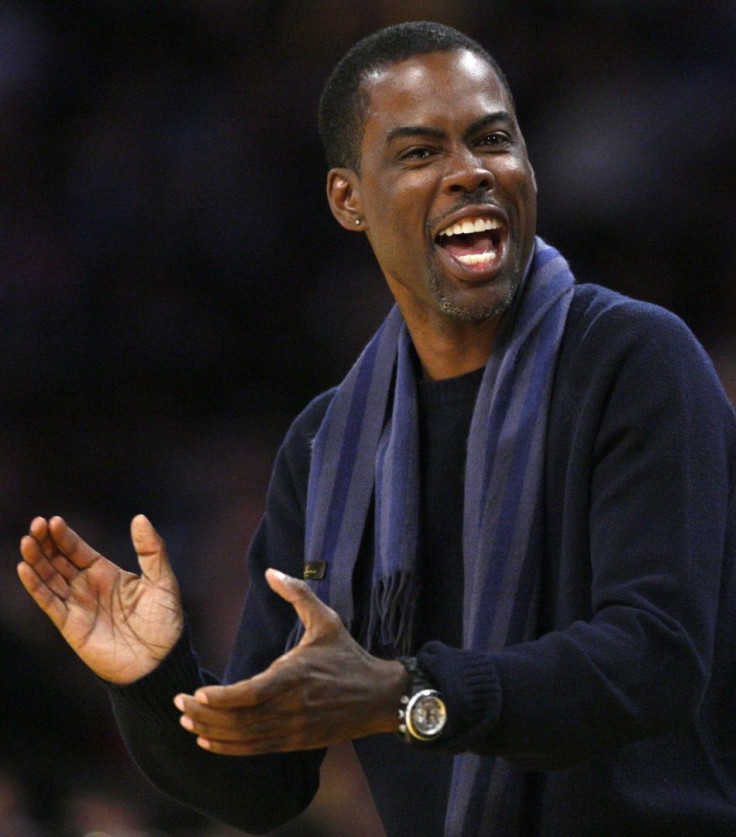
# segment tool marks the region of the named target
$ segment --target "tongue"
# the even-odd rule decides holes
[[[441,246],[456,258],[466,255],[475,255],[484,253],[495,249],[492,237],[486,232],[459,235],[455,235],[449,238],[444,237],[440,240]]]

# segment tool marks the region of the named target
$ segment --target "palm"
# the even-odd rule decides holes
[[[171,624],[181,627],[176,615],[178,604],[178,591],[152,583],[146,578],[122,571],[103,557],[79,574],[69,586],[70,593],[59,629],[64,637],[86,663],[108,680],[125,681],[135,679],[162,659],[171,647]]]
[[[142,571],[141,577],[122,570],[95,551],[83,541],[58,517],[48,522],[40,518],[33,521],[29,534],[20,543],[24,560],[19,566],[19,575],[25,587],[58,628],[68,643],[88,666],[100,677],[119,684],[130,683],[151,671],[171,649],[181,633],[183,622],[178,586],[169,565],[163,543],[145,518],[136,517],[131,528]]]

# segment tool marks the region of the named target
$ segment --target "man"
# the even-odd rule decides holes
[[[141,768],[166,794],[248,831],[268,831],[302,811],[315,793],[325,747],[352,739],[388,834],[719,835],[736,832],[734,493],[734,415],[701,348],[675,316],[594,286],[575,285],[564,259],[536,236],[536,185],[507,82],[482,47],[452,29],[434,24],[405,24],[380,31],[354,47],[333,72],[320,101],[320,127],[330,167],[326,195],[340,224],[367,235],[397,305],[339,388],[316,399],[294,423],[277,457],[264,517],[249,553],[251,584],[236,645],[222,685],[200,670],[189,646],[178,590],[161,540],[143,515],[131,523],[142,576],[123,573],[80,539],[60,518],[35,519],[22,543],[21,580],[82,659],[107,682],[125,741]]]

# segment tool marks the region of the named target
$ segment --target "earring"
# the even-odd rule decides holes
[[[354,219],[354,223],[356,226],[360,226],[361,222],[361,220],[360,218],[356,218]]]

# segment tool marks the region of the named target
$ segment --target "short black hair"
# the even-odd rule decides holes
[[[319,102],[318,128],[328,167],[347,167],[360,172],[360,149],[364,119],[368,101],[362,82],[367,74],[416,56],[433,52],[470,51],[488,63],[498,76],[513,106],[513,99],[507,79],[495,60],[479,43],[455,29],[441,23],[421,21],[401,23],[378,30],[355,44],[336,65],[326,83]]]

